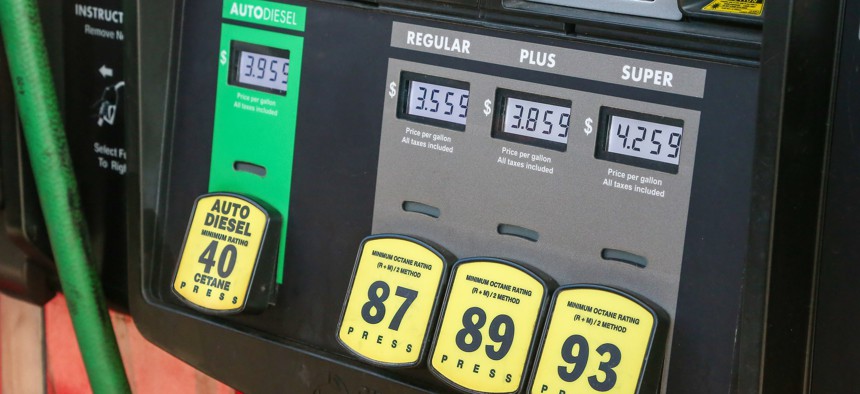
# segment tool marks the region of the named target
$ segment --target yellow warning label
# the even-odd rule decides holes
[[[701,9],[704,11],[736,14],[761,16],[764,8],[764,0],[714,0]]]
[[[441,282],[445,271],[444,261],[430,249],[409,240],[396,238],[379,238],[366,241],[362,246],[353,281],[341,321],[338,338],[345,346],[357,354],[377,363],[392,366],[411,366],[420,363],[431,324],[431,318],[438,302]]]
[[[243,309],[247,294],[256,266],[261,245],[268,223],[268,214],[253,203],[237,196],[216,194],[200,198],[195,204],[173,285],[174,291],[186,301],[198,307],[214,311],[223,312]]]
[[[442,314],[438,335],[430,362],[430,367],[452,383],[468,390],[484,393],[512,393],[518,391],[522,384],[530,353],[535,341],[538,319],[545,302],[546,286],[531,275],[514,266],[494,261],[474,261],[459,264],[452,280],[446,306]]]
[[[530,393],[535,394],[583,393],[611,392],[621,394],[631,394],[637,392],[645,361],[651,346],[655,321],[653,315],[637,302],[619,294],[602,289],[588,288],[572,288],[557,292],[554,306],[549,315],[549,325],[538,360]]]

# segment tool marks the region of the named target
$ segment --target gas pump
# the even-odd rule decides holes
[[[506,1],[237,1],[138,1],[134,42],[130,139],[129,180],[143,191],[130,197],[129,222],[143,223],[130,237],[129,305],[138,327],[154,343],[226,383],[246,392],[466,392],[470,393],[677,392],[790,392],[802,386],[820,174],[823,163],[828,86],[834,48],[836,4],[820,4],[799,15],[806,2],[716,1]]]

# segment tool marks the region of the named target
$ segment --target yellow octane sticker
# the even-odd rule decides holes
[[[395,238],[376,238],[365,242],[362,247],[338,333],[339,340],[350,350],[360,356],[377,363],[398,366],[416,365],[420,363],[431,322],[431,318],[436,307],[446,264],[437,254],[421,245],[408,240]]]
[[[636,393],[653,336],[654,318],[650,312],[631,299],[607,290],[590,288],[572,288],[557,292],[557,298],[548,318],[549,325],[538,360],[531,390],[532,394],[571,394],[608,392],[622,394]]]
[[[736,14],[760,16],[762,15],[764,7],[764,0],[714,0],[706,5],[702,10],[712,12]]]
[[[524,271],[503,263],[487,261],[475,261],[459,264],[451,284],[445,309],[442,313],[441,324],[429,366],[450,382],[472,391],[490,393],[509,393],[517,391],[520,387],[533,344],[538,320],[544,304],[546,290],[543,284]]]
[[[268,215],[254,204],[244,199],[233,196],[221,195],[213,195],[199,199],[194,209],[173,285],[174,289],[185,301],[204,309],[222,312],[241,309],[244,305],[252,277],[256,266],[261,244],[268,222]]]

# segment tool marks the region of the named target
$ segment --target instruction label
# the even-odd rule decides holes
[[[389,366],[413,366],[422,361],[430,328],[441,290],[441,286],[446,270],[445,263],[439,253],[411,240],[396,238],[378,238],[365,241],[362,246],[349,293],[339,326],[338,339],[343,345],[356,354],[372,362]]]
[[[761,16],[764,8],[764,0],[714,0],[701,9],[704,11],[724,13],[748,15]]]
[[[609,392],[623,394],[636,393],[653,340],[655,320],[654,315],[636,301],[611,291],[599,288],[579,287],[561,290],[556,293],[553,309],[549,313],[547,330],[538,359],[530,392],[534,394],[561,394]]]
[[[183,247],[173,284],[173,290],[183,301],[197,307],[212,311],[225,312],[243,309],[250,284],[258,262],[260,249],[269,223],[269,214],[252,201],[232,195],[213,194],[199,198],[195,204]]]
[[[546,286],[532,274],[511,264],[498,261],[466,261],[458,264],[449,289],[447,302],[442,314],[439,328],[429,366],[432,371],[456,386],[477,392],[490,393],[512,393],[518,391],[523,383],[523,378],[535,340],[538,321],[546,299]]]

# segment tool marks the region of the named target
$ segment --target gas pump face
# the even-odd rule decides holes
[[[222,8],[201,0],[188,0],[178,12],[182,22],[174,50],[176,69],[155,220],[154,245],[142,268],[142,296],[131,303],[137,323],[148,337],[170,351],[185,356],[199,368],[242,390],[322,392],[328,388],[349,392],[459,391],[504,393],[641,392],[688,392],[704,385],[714,392],[729,392],[737,364],[733,356],[740,316],[752,197],[759,68],[748,62],[634,48],[619,42],[596,43],[463,20],[455,22],[364,5],[303,1],[277,2],[224,0]]]

